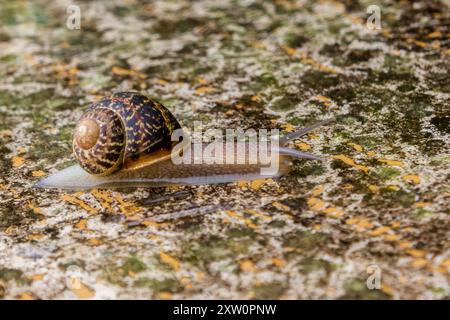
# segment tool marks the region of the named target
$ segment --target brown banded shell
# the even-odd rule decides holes
[[[136,160],[140,157],[162,149],[169,149],[172,145],[171,136],[174,130],[181,127],[169,110],[159,103],[137,93],[129,92],[121,92],[105,98],[91,105],[82,116],[76,126],[73,138],[73,148],[74,154],[81,167],[91,174],[100,175],[108,175],[120,169],[126,161]]]

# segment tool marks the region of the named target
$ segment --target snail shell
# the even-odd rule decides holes
[[[82,115],[76,126],[73,138],[73,150],[75,157],[83,169],[91,174],[103,176],[111,174],[119,170],[129,161],[135,161],[144,156],[161,149],[169,149],[172,145],[171,136],[174,130],[179,129],[180,125],[170,111],[161,104],[137,93],[129,92],[120,92],[104,98],[90,106]]]

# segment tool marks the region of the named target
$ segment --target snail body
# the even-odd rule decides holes
[[[120,92],[104,98],[88,107],[81,117],[76,126],[73,137],[73,154],[80,165],[75,165],[58,172],[38,182],[35,186],[45,188],[78,189],[129,187],[145,186],[150,187],[178,184],[211,184],[282,176],[288,172],[293,158],[301,158],[322,160],[320,157],[285,147],[288,142],[309,131],[329,122],[326,120],[288,135],[280,139],[280,146],[275,149],[277,155],[274,159],[279,169],[269,175],[261,173],[261,169],[267,165],[258,162],[249,162],[249,155],[255,152],[253,144],[244,143],[244,148],[228,150],[224,145],[217,146],[224,149],[220,154],[224,159],[230,151],[235,159],[242,157],[244,161],[228,164],[224,162],[211,162],[195,163],[194,154],[188,155],[192,161],[185,163],[174,163],[172,158],[174,149],[182,143],[190,147],[191,141],[175,142],[171,139],[175,130],[181,130],[181,126],[169,110],[159,103],[139,94],[131,92]],[[206,150],[208,144],[201,144],[201,151]]]

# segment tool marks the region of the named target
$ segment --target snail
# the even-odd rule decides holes
[[[182,130],[180,124],[168,109],[161,104],[135,92],[119,92],[91,104],[82,115],[75,128],[73,136],[73,153],[78,163],[60,171],[36,183],[34,187],[69,189],[75,190],[97,188],[140,187],[138,186],[153,187],[182,184],[213,184],[273,177],[277,177],[289,173],[293,158],[303,158],[315,160],[323,160],[321,157],[286,147],[289,142],[312,130],[329,123],[332,119],[319,122],[311,126],[289,134],[279,139],[279,145],[276,149],[277,170],[268,175],[261,172],[263,165],[259,162],[250,162],[246,156],[255,151],[255,145],[244,142],[244,149],[233,148],[230,152],[238,159],[243,158],[248,160],[229,164],[205,162],[176,163],[173,159],[174,154],[182,155],[192,142],[188,139],[173,141],[172,136],[178,130]],[[201,149],[206,150],[207,144],[201,144]],[[225,157],[226,150],[221,156]]]

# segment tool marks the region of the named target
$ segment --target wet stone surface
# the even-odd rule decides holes
[[[314,298],[414,299],[449,298],[449,148],[449,10],[447,1],[386,1],[381,7],[381,30],[371,30],[366,27],[368,1],[169,1],[143,2],[135,1],[81,2],[81,31],[66,28],[66,6],[49,1],[0,1],[0,299],[93,298],[200,298],[305,299]],[[286,133],[323,118],[336,117],[336,123],[295,141],[296,148],[328,157],[326,162],[297,161],[289,175],[277,180],[235,183],[224,185],[68,193],[31,188],[37,180],[74,163],[71,153],[71,138],[75,123],[88,104],[114,91],[137,90],[164,103],[187,128],[196,120],[202,120],[206,128],[277,128]],[[372,264],[381,271],[381,289],[369,290],[365,284]]]

